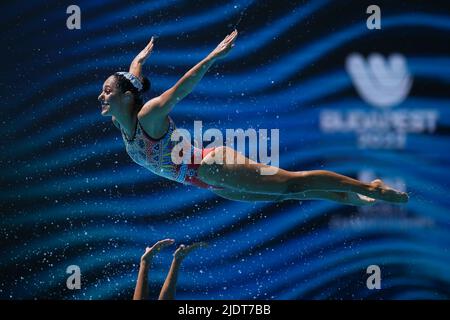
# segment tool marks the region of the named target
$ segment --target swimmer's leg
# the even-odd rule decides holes
[[[329,171],[322,170],[304,171],[293,172],[254,162],[232,149],[227,147],[218,147],[204,158],[198,170],[198,177],[206,183],[212,185],[249,193],[258,193],[278,195],[289,195],[301,193],[307,191],[323,191],[346,192],[357,193],[375,199],[398,203],[407,202],[408,198],[407,194],[387,187],[381,180],[375,180],[370,183],[365,183],[352,178]],[[260,173],[264,170],[266,172],[271,171],[275,174],[269,175],[264,175]],[[222,156],[222,164],[213,162]]]
[[[183,244],[180,245],[173,255],[173,258],[170,269],[160,292],[158,300],[173,300],[175,299],[177,280],[178,282],[178,276],[181,264],[184,259],[189,253],[198,248],[204,247],[208,244],[202,242],[197,242],[187,246]]]

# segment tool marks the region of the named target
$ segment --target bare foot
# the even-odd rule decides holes
[[[374,190],[379,194],[377,198],[389,202],[400,203],[404,203],[408,202],[409,197],[408,197],[407,193],[398,191],[387,186],[382,180],[378,179],[377,179],[375,180],[374,180],[370,183],[373,188],[374,186]]]
[[[207,245],[207,243],[203,242],[199,242],[189,245],[185,246],[184,244],[181,244],[174,253],[174,257],[178,259],[182,259],[195,249],[208,246]]]
[[[371,198],[364,195],[352,192],[348,192],[347,194],[346,192],[346,201],[348,201],[348,204],[356,206],[362,206],[373,205],[376,203],[376,199]]]
[[[150,260],[153,256],[163,248],[170,245],[174,243],[176,241],[173,239],[163,239],[165,240],[161,240],[156,243],[151,247],[147,247],[144,254],[142,255],[141,260],[142,261],[146,261]]]

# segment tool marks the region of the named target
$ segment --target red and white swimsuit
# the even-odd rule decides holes
[[[193,160],[195,152],[199,152],[199,149],[191,145],[191,154],[192,156],[190,164],[175,164],[172,160],[171,155],[173,147],[179,143],[170,139],[176,127],[172,119],[168,116],[169,122],[169,128],[164,136],[156,140],[150,137],[142,128],[138,119],[137,123],[135,135],[130,141],[122,129],[121,132],[126,147],[126,151],[133,161],[145,168],[158,175],[181,183],[207,189],[220,189],[220,187],[216,187],[208,184],[200,180],[197,176],[197,171],[200,164],[194,164]],[[213,148],[202,149],[202,159],[209,153],[215,149]]]

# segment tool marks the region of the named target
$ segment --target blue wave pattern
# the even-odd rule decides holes
[[[139,259],[145,247],[167,237],[176,239],[178,244],[204,240],[210,244],[184,260],[176,297],[180,299],[450,299],[450,242],[449,157],[445,152],[449,144],[450,56],[448,50],[450,15],[437,4],[399,6],[387,1],[378,3],[382,10],[382,30],[367,30],[364,11],[372,3],[361,1],[297,1],[280,5],[279,1],[171,1],[133,1],[132,5],[121,1],[78,1],[82,14],[81,30],[66,29],[66,4],[56,1],[3,5],[2,37],[5,67],[0,76],[2,105],[1,184],[1,222],[2,246],[0,292],[1,299],[130,299],[134,289]],[[172,114],[178,126],[192,130],[194,120],[202,120],[205,128],[257,128],[280,129],[280,166],[290,170],[328,169],[355,177],[364,172],[404,182],[412,200],[404,207],[379,204],[365,210],[323,201],[268,203],[247,203],[224,200],[210,192],[164,180],[133,163],[126,154],[119,132],[102,116],[96,99],[105,78],[114,71],[127,69],[129,62],[152,35],[159,35],[154,51],[145,68],[153,83],[149,99],[174,84],[180,76],[209,52],[239,22],[240,35],[232,53],[212,68],[192,94],[177,106]],[[405,57],[414,83],[407,99],[390,111],[433,110],[438,116],[434,131],[409,134],[403,149],[359,149],[355,133],[328,133],[321,130],[320,119],[324,110],[376,112],[358,95],[345,68],[346,57],[354,51],[366,56],[375,51],[387,56],[398,51]],[[169,268],[172,251],[164,250],[151,268],[150,291],[156,298]],[[81,290],[66,289],[66,267],[78,264],[82,273]],[[368,265],[379,265],[382,273],[382,289],[370,291],[366,285]]]

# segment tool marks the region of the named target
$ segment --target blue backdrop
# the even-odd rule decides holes
[[[450,13],[444,2],[378,1],[381,11],[381,30],[369,30],[366,25],[368,1],[188,1],[167,0],[161,1],[76,1],[81,10],[81,29],[69,30],[66,25],[68,1],[23,1],[1,6],[2,71],[0,75],[1,101],[1,265],[0,299],[131,299],[140,257],[146,246],[166,237],[175,238],[178,244],[206,240],[210,245],[185,259],[176,294],[179,299],[433,299],[450,298],[450,239],[449,184],[450,54],[449,49]],[[213,49],[239,20],[240,35],[231,54],[212,68],[192,94],[177,106],[172,114],[177,126],[192,129],[194,120],[202,120],[205,128],[263,128],[280,130],[280,166],[290,170],[328,169],[367,181],[379,177],[410,194],[410,202],[403,206],[380,204],[365,210],[323,201],[268,203],[247,203],[224,200],[210,192],[164,180],[133,163],[126,153],[118,130],[101,114],[97,98],[104,80],[114,71],[126,70],[134,55],[142,49],[152,35],[158,36],[153,53],[144,69],[154,85],[147,98],[160,94]],[[150,277],[152,297],[156,297],[167,272],[173,250],[166,249],[154,263]],[[82,274],[80,290],[68,290],[66,284],[68,265],[79,265]],[[369,290],[366,285],[368,265],[379,265],[382,279],[380,290]]]

